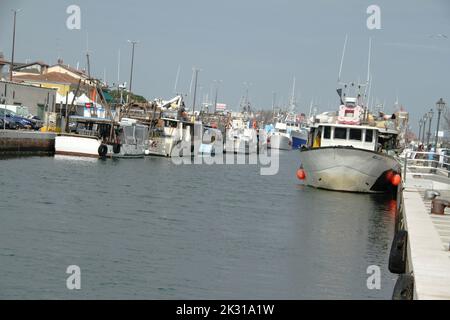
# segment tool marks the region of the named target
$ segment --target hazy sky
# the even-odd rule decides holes
[[[181,67],[178,91],[188,92],[194,65],[200,68],[199,81],[199,96],[210,92],[212,80],[222,80],[218,101],[236,107],[245,90],[244,82],[250,83],[250,101],[259,108],[271,108],[272,92],[277,92],[278,101],[288,101],[293,75],[297,78],[298,111],[307,112],[312,98],[320,105],[320,112],[336,108],[339,101],[335,92],[341,53],[345,35],[349,36],[343,71],[343,80],[354,81],[366,79],[367,66],[368,38],[373,38],[372,63],[372,94],[381,102],[385,101],[389,113],[397,96],[411,114],[411,125],[416,129],[418,118],[441,97],[450,103],[450,1],[444,0],[367,1],[363,0],[338,1],[238,0],[166,0],[162,1],[50,0],[0,0],[0,49],[8,59],[11,54],[12,26],[12,8],[22,9],[17,18],[16,61],[41,60],[53,65],[60,55],[69,65],[85,67],[86,61],[85,54],[88,38],[93,74],[102,79],[105,70],[108,83],[117,82],[118,51],[121,51],[120,82],[129,81],[131,48],[126,39],[140,40],[136,48],[133,90],[151,99],[156,97],[171,98],[173,93],[177,69]],[[66,29],[66,8],[74,3],[81,8],[81,30]],[[366,9],[371,3],[381,7],[381,30],[369,30],[366,25],[367,16]]]

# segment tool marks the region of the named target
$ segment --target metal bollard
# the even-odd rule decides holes
[[[433,199],[432,201],[431,210],[431,214],[442,215],[446,214],[445,213],[445,208],[449,206],[450,206],[450,202],[446,200],[440,199]]]

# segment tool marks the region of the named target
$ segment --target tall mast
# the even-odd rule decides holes
[[[293,79],[292,94],[290,104],[290,110],[288,111],[293,112],[296,106],[295,91],[296,82],[296,78],[295,75]]]
[[[348,34],[347,36],[346,34],[345,39],[342,53],[341,60],[339,69],[338,78],[338,83],[341,83],[341,76],[342,70],[344,59],[346,48],[348,38]]]
[[[175,80],[174,89],[174,94],[177,94],[178,81],[179,81],[180,70],[181,66],[179,64],[178,67]]]

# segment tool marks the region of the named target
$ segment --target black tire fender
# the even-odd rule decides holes
[[[407,246],[408,232],[405,230],[399,230],[395,235],[392,244],[389,258],[389,262],[388,267],[390,272],[396,274],[402,274],[406,272],[407,256]]]
[[[120,153],[121,147],[121,145],[119,144],[114,144],[113,147],[113,152],[116,154]]]
[[[413,300],[414,298],[414,278],[412,275],[408,274],[401,274],[398,278],[395,285],[392,297],[392,300]]]
[[[107,145],[103,144],[101,144],[98,149],[98,153],[100,157],[105,157],[107,153],[108,150]]]

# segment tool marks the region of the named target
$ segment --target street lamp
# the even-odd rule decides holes
[[[441,112],[444,110],[446,104],[442,98],[440,98],[439,101],[436,102],[436,105],[438,112],[437,126],[435,138],[435,152],[437,148],[438,136],[440,121]]]
[[[421,134],[423,122],[423,121],[422,117],[419,121],[419,132],[418,137],[420,143],[422,141],[420,141],[421,139]]]
[[[12,52],[11,59],[9,80],[12,82],[13,78],[14,59],[15,49],[15,43],[16,25],[16,17],[17,13],[21,11],[21,9],[16,9],[18,10],[12,10],[14,14],[13,25],[13,37],[12,48]]]
[[[132,85],[133,73],[134,59],[135,45],[140,42],[138,41],[132,40],[128,40],[128,42],[132,44],[132,50],[131,65],[130,78],[129,89],[131,95]]]
[[[422,140],[421,138],[422,144],[425,144],[425,139],[426,125],[427,119],[427,115],[426,113],[423,117],[423,125]]]
[[[429,124],[427,136],[427,146],[429,146],[431,134],[431,126],[433,115],[433,109],[429,109],[431,110],[428,113],[428,117],[427,117],[429,121]],[[430,151],[429,149],[428,151]]]

